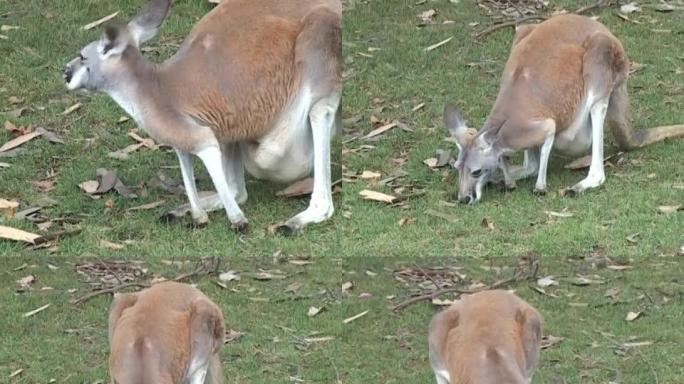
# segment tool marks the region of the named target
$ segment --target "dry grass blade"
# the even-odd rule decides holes
[[[379,135],[389,130],[398,126],[398,122],[393,122],[384,125],[371,131],[365,136],[362,138],[366,139]]]
[[[23,314],[23,317],[26,318],[33,316],[43,311],[49,307],[50,307],[51,304],[47,304],[45,305],[40,307],[34,310],[27,312]]]
[[[425,48],[424,51],[427,52],[431,51],[444,45],[451,41],[453,38],[454,37],[450,37],[430,46]]]
[[[345,324],[348,324],[364,316],[369,313],[369,309],[365,311],[358,314],[343,320],[344,325]]]
[[[112,19],[118,15],[120,11],[117,11],[113,13],[102,18],[92,22],[82,27],[83,30],[89,30],[94,28]]]

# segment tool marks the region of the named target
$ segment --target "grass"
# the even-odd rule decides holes
[[[0,241],[0,325],[4,335],[0,348],[0,382],[25,383],[45,382],[90,383],[107,379],[106,313],[111,299],[103,295],[77,307],[68,300],[89,290],[88,281],[74,270],[77,263],[101,260],[144,260],[150,276],[172,277],[183,271],[165,262],[194,260],[203,255],[220,257],[223,270],[243,271],[243,279],[220,289],[211,278],[191,278],[224,310],[228,327],[246,334],[221,351],[227,383],[335,383],[432,383],[425,342],[427,324],[437,308],[427,303],[418,303],[397,314],[387,308],[420,289],[417,283],[402,283],[395,278],[394,270],[430,266],[457,266],[470,280],[488,283],[506,277],[521,256],[535,255],[540,261],[540,275],[554,275],[561,285],[545,289],[556,298],[534,292],[532,283],[520,282],[510,286],[539,309],[546,319],[546,333],[566,339],[543,353],[534,382],[547,383],[561,376],[569,383],[582,382],[679,383],[684,374],[678,363],[684,341],[680,326],[684,317],[681,246],[684,239],[682,214],[657,215],[656,206],[683,204],[682,190],[672,186],[684,184],[683,141],[670,141],[624,155],[625,162],[607,171],[606,185],[575,200],[557,196],[533,197],[531,181],[520,182],[517,191],[506,193],[490,187],[479,206],[444,206],[456,189],[452,172],[429,170],[421,161],[434,155],[436,148],[451,149],[439,114],[446,100],[462,106],[473,126],[481,125],[493,101],[513,31],[500,30],[479,43],[469,35],[492,20],[470,2],[429,1],[423,4],[385,0],[358,2],[344,14],[345,85],[344,106],[347,135],[343,138],[345,175],[370,169],[388,176],[400,169],[409,173],[398,182],[425,191],[400,209],[362,200],[357,195],[362,188],[393,192],[368,181],[347,180],[333,219],[292,239],[269,235],[267,227],[302,210],[308,201],[273,198],[278,185],[249,180],[246,210],[253,232],[243,239],[230,232],[224,213],[213,213],[208,228],[192,231],[180,225],[160,225],[156,216],[185,200],[150,187],[139,199],[129,200],[113,194],[93,201],[77,188],[79,183],[94,178],[96,168],[116,168],[126,185],[141,186],[160,169],[179,180],[176,157],[166,150],[141,150],[122,162],[106,155],[133,142],[125,134],[135,126],[130,122],[116,124],[123,112],[106,96],[85,96],[66,93],[60,77],[62,65],[100,32],[79,30],[80,26],[120,9],[125,16],[133,15],[141,1],[128,0],[115,3],[58,1],[7,1],[0,3],[0,24],[20,26],[0,42],[0,110],[14,109],[8,98],[17,96],[30,111],[19,118],[6,118],[18,126],[44,126],[65,136],[64,146],[37,139],[22,146],[25,150],[14,158],[0,158],[12,166],[0,169],[0,198],[16,199],[28,208],[47,195],[58,203],[43,210],[45,216],[78,218],[82,232],[59,240],[53,248],[32,250],[16,243]],[[641,127],[684,122],[684,79],[681,46],[684,12],[658,13],[645,7],[643,12],[629,16],[642,24],[625,23],[608,10],[597,14],[622,39],[632,59],[646,66],[630,80],[635,126]],[[162,61],[210,5],[202,1],[178,1],[147,56]],[[346,140],[371,130],[370,117],[406,122],[413,132],[395,129],[370,142]],[[584,174],[562,168],[570,159],[553,157],[548,186],[552,192],[578,181]],[[432,7],[439,11],[436,25],[418,28],[416,15]],[[279,270],[284,278],[260,282],[245,276],[260,269]],[[164,199],[167,204],[155,210],[127,214],[126,208]],[[31,291],[17,294],[15,281],[31,273],[37,280]],[[54,190],[43,194],[31,182],[50,177],[56,182]],[[38,232],[28,221],[0,219],[0,224]],[[622,350],[615,345],[629,341],[651,341],[651,345]],[[586,286],[572,285],[577,273],[597,282]],[[22,314],[48,303],[52,306],[33,317],[23,318]],[[551,218],[545,212],[567,209],[572,218]],[[205,172],[198,166],[201,190],[211,187]],[[428,53],[422,49],[450,37],[454,40]],[[310,305],[326,309],[314,318],[305,315]],[[307,343],[305,337],[334,336],[332,341]],[[61,112],[78,101],[84,106],[66,117]],[[102,240],[126,245],[119,251],[101,246]],[[635,322],[624,321],[628,311],[644,312]],[[348,153],[364,143],[376,146],[360,154]],[[341,320],[365,311],[369,314],[346,325]],[[555,0],[554,5],[573,8],[576,2]],[[305,267],[288,262],[302,258],[313,262]],[[616,272],[606,265],[628,265],[631,269]],[[353,281],[352,292],[341,292],[341,284]],[[620,290],[615,301],[604,294],[610,289]],[[0,130],[0,144],[10,139],[9,133]],[[625,238],[639,232],[636,244]],[[481,226],[485,217],[495,229]],[[414,113],[411,109],[422,102],[426,105]],[[399,226],[400,219],[410,219],[411,224]],[[392,159],[407,159],[403,166]],[[24,370],[9,380],[9,373]],[[301,284],[295,294],[287,290]]]
[[[520,182],[516,191],[504,193],[498,188],[488,188],[481,204],[474,206],[450,206],[457,186],[454,171],[432,171],[422,162],[440,149],[455,150],[454,145],[443,140],[448,136],[440,115],[446,101],[458,104],[473,127],[481,127],[496,96],[499,78],[513,39],[513,29],[502,29],[479,41],[470,35],[490,25],[493,19],[469,0],[456,4],[446,1],[411,2],[375,1],[357,3],[344,15],[345,81],[344,116],[347,122],[343,161],[345,168],[345,209],[351,225],[342,225],[344,254],[379,265],[393,265],[398,255],[417,264],[453,265],[489,282],[496,280],[481,268],[514,265],[518,256],[538,254],[542,274],[561,278],[560,286],[550,289],[558,298],[537,294],[524,284],[515,284],[518,293],[538,307],[546,319],[547,332],[567,340],[543,353],[535,382],[547,383],[560,376],[569,383],[646,382],[680,383],[683,373],[675,362],[684,341],[679,323],[683,320],[682,257],[677,255],[684,241],[684,215],[658,215],[656,206],[683,204],[684,192],[673,187],[684,182],[683,141],[671,141],[626,154],[624,163],[608,169],[606,185],[577,199],[560,197],[557,191],[580,180],[586,174],[563,168],[571,159],[553,156],[548,179],[550,194],[542,198],[532,195],[533,180]],[[631,59],[646,66],[629,80],[634,124],[638,128],[684,122],[684,112],[677,106],[684,103],[684,57],[681,53],[684,12],[658,13],[644,6],[643,12],[629,16],[641,24],[622,21],[610,9],[596,13],[624,43]],[[382,356],[367,363],[366,382],[430,382],[424,344],[424,328],[433,310],[420,303],[398,316],[386,314],[376,332],[406,332],[410,347],[378,346],[358,340],[368,354]],[[405,207],[392,207],[360,199],[358,193],[365,188],[393,194],[393,188],[351,177],[365,170],[382,173],[381,179],[406,171],[398,183],[407,192],[424,190],[426,194],[410,199]],[[371,119],[405,122],[412,131],[393,129],[375,141],[351,140],[373,129]],[[653,341],[653,345],[618,355],[609,341],[598,332],[608,332],[621,343],[632,338]],[[576,274],[594,276],[603,283],[581,288],[570,284]],[[437,10],[436,24],[418,28],[419,14],[430,9]],[[591,2],[552,1],[552,7],[574,9]],[[619,273],[596,261],[609,259],[608,264],[628,264],[633,268]],[[624,321],[628,311],[645,311],[646,316],[633,322]],[[622,290],[616,302],[603,295],[612,287]],[[553,218],[546,211],[562,212],[565,208],[573,217]],[[425,48],[449,38],[453,40],[427,53]],[[641,234],[636,245],[625,239],[637,232]],[[356,151],[364,145],[374,145],[372,150]]]

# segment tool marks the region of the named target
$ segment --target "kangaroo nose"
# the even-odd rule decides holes
[[[71,68],[67,66],[67,68],[66,66],[63,73],[63,77],[66,83],[68,83],[71,81],[73,74],[73,72]]]
[[[471,202],[472,198],[470,195],[466,195],[468,196],[461,197],[459,200],[461,203],[468,204]]]

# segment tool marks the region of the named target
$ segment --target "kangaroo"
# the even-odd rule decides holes
[[[143,58],[139,47],[154,37],[169,11],[172,0],[151,0],[128,24],[112,23],[105,26],[103,36],[84,47],[76,58],[66,65],[63,76],[69,90],[101,91],[113,98],[152,138],[176,150],[194,224],[200,227],[208,222],[207,212],[224,208],[234,230],[247,232],[248,222],[239,205],[247,200],[244,169],[257,178],[288,182],[307,177],[313,170],[314,186],[308,208],[280,225],[279,232],[286,234],[301,230],[308,224],[321,222],[331,217],[334,211],[331,189],[330,155],[332,138],[339,129],[341,89],[341,3],[337,0],[224,0],[198,22],[175,54],[162,64],[152,64]],[[200,199],[195,184],[192,155],[200,157],[216,189],[216,194]]]
[[[223,345],[225,331],[223,315],[218,307],[199,290],[188,285],[174,282],[162,282],[137,293],[127,294],[115,294],[109,316],[109,336],[110,348],[109,367],[112,384],[137,384],[148,383],[171,384],[223,384],[223,374],[218,353]]]
[[[603,161],[604,121],[608,122],[617,143],[622,150],[633,150],[665,139],[684,136],[684,125],[666,126],[634,131],[631,126],[627,82],[629,71],[629,62],[621,42],[602,24],[592,19],[576,15],[564,15],[554,17],[537,25],[523,25],[517,29],[509,58],[505,66],[497,99],[482,129],[473,133],[466,125],[464,117],[454,106],[447,104],[444,110],[444,121],[459,150],[458,158],[454,165],[459,172],[458,200],[464,203],[476,203],[481,199],[483,186],[490,180],[497,168],[501,168],[506,188],[515,188],[515,181],[536,174],[535,194],[545,194],[547,186],[546,178],[548,161],[552,149],[571,155],[580,155],[591,149],[591,163],[587,177],[570,188],[567,194],[574,196],[602,185],[605,179]],[[524,160],[522,169],[515,171],[509,166],[508,155],[524,150]]]
[[[514,294],[501,290],[491,290],[464,296],[445,310],[434,316],[430,324],[429,333],[429,350],[430,362],[438,384],[530,384],[539,357],[542,328],[542,318],[534,308]]]

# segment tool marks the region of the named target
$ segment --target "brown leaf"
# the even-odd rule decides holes
[[[398,225],[401,226],[409,225],[415,223],[415,219],[411,218],[403,218],[398,221]]]
[[[276,196],[293,197],[303,196],[311,194],[313,190],[313,179],[314,178],[311,177],[298,181],[290,185],[284,189],[276,192]]]
[[[28,109],[25,107],[19,107],[21,108],[17,108],[1,113],[3,114],[7,117],[16,119],[24,115],[25,113]]]
[[[31,140],[43,134],[35,131],[30,133],[17,137],[7,142],[0,148],[0,152],[6,152],[13,149],[18,147]]]
[[[344,283],[343,283],[341,287],[343,293],[348,293],[353,287],[353,283],[349,281]]]
[[[224,340],[224,344],[227,344],[235,342],[240,340],[239,339],[245,334],[231,329],[228,329],[225,333]]]
[[[161,200],[157,201],[129,208],[126,210],[129,212],[154,209],[164,204],[166,200]]]
[[[5,217],[9,218],[13,218],[19,205],[19,203],[15,201],[6,200],[4,199],[0,199],[0,212],[2,212]]]
[[[430,158],[423,160],[424,161],[422,162],[430,168],[436,168],[438,164],[438,159],[436,158]]]
[[[34,244],[42,238],[42,236],[21,230],[13,228],[0,225],[0,238],[16,241],[26,242],[32,244]]]
[[[397,200],[397,197],[379,192],[368,190],[364,190],[358,193],[365,199],[369,200],[382,202],[392,204]]]
[[[482,227],[486,228],[490,230],[494,230],[496,229],[494,223],[489,219],[485,217],[485,218],[482,219],[481,223]]]
[[[562,337],[557,337],[549,334],[544,336],[543,337],[541,341],[541,349],[547,349],[555,346],[561,343],[566,338]]]
[[[40,190],[40,191],[45,193],[53,190],[55,182],[51,180],[41,180],[39,181],[32,181],[31,183]]]
[[[43,138],[52,143],[56,143],[63,144],[65,143],[63,139],[55,133],[46,129],[47,128],[39,127],[34,131],[41,133],[42,138]]]
[[[380,126],[380,127],[373,130],[363,137],[363,139],[368,139],[373,137],[384,133],[398,126],[398,124],[396,121]]]
[[[435,17],[437,13],[434,9],[430,9],[428,10],[423,12],[418,15],[419,18],[425,23],[429,23],[433,22]]]
[[[98,177],[99,183],[97,190],[93,193],[102,194],[107,192],[114,188],[117,183],[119,179],[118,178],[117,171],[115,170],[98,169],[96,173]]]

